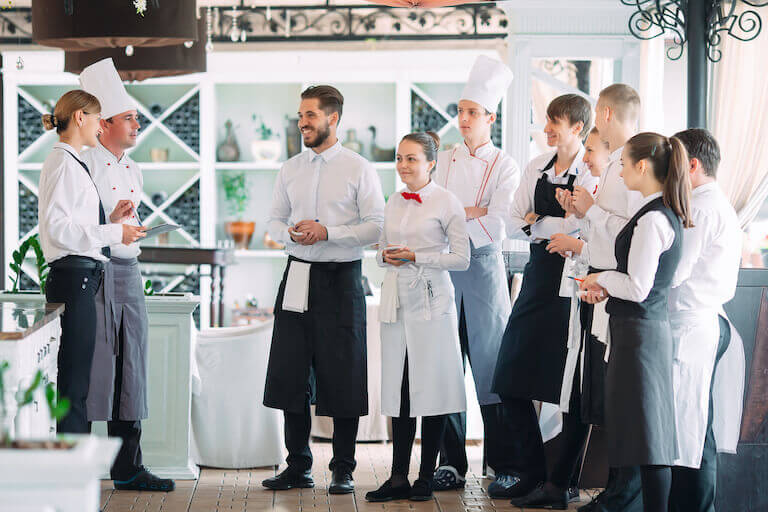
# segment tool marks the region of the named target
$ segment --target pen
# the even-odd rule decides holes
[[[578,282],[583,282],[584,280],[585,279],[576,278],[571,276],[567,276],[568,278]]]
[[[136,209],[135,206],[132,205],[132,210],[134,214],[134,216],[138,224],[138,225],[143,227],[143,225],[140,219]]]
[[[572,231],[567,234],[567,236],[574,236],[580,232],[580,229],[575,229],[577,230]]]

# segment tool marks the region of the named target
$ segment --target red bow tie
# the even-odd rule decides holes
[[[422,203],[422,200],[419,194],[416,193],[402,192],[402,196],[407,200],[414,200],[418,202],[418,203]]]

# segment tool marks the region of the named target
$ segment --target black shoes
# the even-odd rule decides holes
[[[398,500],[409,499],[411,495],[411,487],[406,480],[406,484],[402,486],[393,487],[390,478],[378,489],[367,493],[366,492],[365,499],[370,502],[386,502],[394,500]]]
[[[455,468],[451,466],[440,466],[436,471],[432,481],[432,487],[434,491],[443,491],[464,488],[466,481],[464,477],[460,476]]]
[[[433,499],[433,494],[432,490],[431,481],[422,478],[418,478],[411,487],[411,491],[409,499],[412,501],[427,501]]]
[[[334,469],[332,472],[332,480],[328,490],[329,494],[349,494],[354,492],[354,483],[351,472],[346,469]]]
[[[286,490],[294,488],[314,488],[314,482],[311,476],[311,471],[309,470],[302,472],[293,470],[288,468],[276,476],[263,480],[262,485],[267,488],[273,490]]]
[[[578,487],[569,487],[568,490],[568,499],[569,503],[575,502],[579,502],[580,500],[580,491]]]
[[[113,480],[114,488],[118,490],[143,491],[170,492],[175,489],[175,484],[173,480],[169,479],[162,479],[153,474],[142,466],[139,471],[131,478],[127,480]]]
[[[518,498],[524,496],[533,490],[540,482],[531,482],[526,479],[522,479],[517,475],[513,475],[500,473],[496,475],[496,480],[489,485],[488,489],[488,493],[491,498]]]
[[[557,489],[554,485],[547,483],[538,486],[526,495],[521,497],[512,499],[510,504],[520,507],[530,507],[560,510],[566,510],[570,499],[570,495],[568,489]]]

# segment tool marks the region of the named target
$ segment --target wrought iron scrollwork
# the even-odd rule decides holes
[[[629,31],[637,38],[647,40],[667,34],[672,34],[673,45],[667,49],[667,56],[674,61],[682,57],[684,47],[688,43],[686,11],[688,2],[706,0],[621,0],[622,4],[636,8],[628,22]],[[762,7],[768,5],[768,0],[708,0],[706,11],[706,34],[707,58],[713,62],[717,62],[723,57],[719,47],[722,43],[724,34],[742,41],[751,41],[758,36],[762,28],[762,21],[758,11],[749,8],[738,10],[740,2],[749,7]]]

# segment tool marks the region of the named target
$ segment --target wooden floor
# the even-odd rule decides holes
[[[330,443],[313,443],[312,450],[315,458],[313,475],[315,482],[315,489],[280,491],[268,491],[261,486],[262,480],[276,473],[272,468],[229,470],[203,468],[199,481],[176,481],[176,491],[171,493],[144,493],[113,490],[111,481],[102,481],[102,507],[105,512],[213,512],[224,511],[339,512],[406,511],[443,512],[520,511],[506,500],[495,500],[488,497],[486,489],[491,480],[481,477],[481,446],[469,446],[470,469],[464,490],[435,493],[435,501],[419,503],[404,501],[396,501],[383,504],[368,503],[364,498],[365,493],[376,488],[388,478],[391,459],[391,445],[378,443],[362,443],[357,446],[358,467],[354,473],[356,488],[354,495],[331,496],[326,492],[331,473],[327,468],[331,455]],[[412,481],[418,468],[419,445],[417,444],[411,461]],[[592,492],[582,491],[581,505],[588,500]],[[569,509],[575,510],[580,504],[573,503]]]

